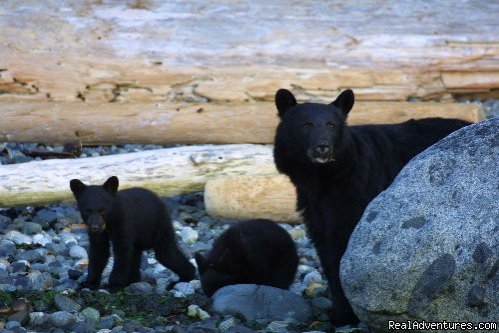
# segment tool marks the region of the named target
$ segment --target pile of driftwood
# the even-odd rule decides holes
[[[194,143],[194,145],[117,155],[79,159],[59,159],[0,166],[0,207],[30,204],[42,204],[72,200],[68,185],[68,179],[79,178],[88,183],[100,183],[112,175],[118,175],[123,188],[137,186],[145,187],[165,196],[204,190],[207,211],[214,215],[231,218],[263,217],[281,221],[298,221],[300,216],[294,211],[295,192],[287,177],[277,174],[273,161],[271,145],[277,121],[273,105],[266,103],[230,107],[211,104],[181,107],[167,104],[160,106],[152,104],[91,104],[71,102],[52,102],[34,103],[17,102],[0,105],[3,122],[0,136],[3,141],[21,141],[74,143],[79,145],[140,142],[168,144],[173,143]],[[412,118],[422,118],[431,116],[454,117],[472,121],[480,120],[483,116],[479,107],[473,104],[365,102],[357,105],[351,113],[350,124],[373,123],[396,123]],[[232,143],[239,144],[210,145],[205,143]],[[266,144],[241,144],[254,142]]]
[[[220,21],[220,11],[209,11],[193,30],[190,18],[200,14],[196,5],[170,4],[167,12],[160,3],[134,9],[123,2],[72,3],[63,9],[56,0],[37,3],[18,12],[11,3],[0,3],[2,45],[0,51],[0,141],[57,143],[83,145],[142,143],[194,145],[119,155],[78,159],[50,160],[0,166],[0,207],[43,204],[72,200],[68,185],[69,178],[79,178],[88,183],[99,183],[111,175],[118,175],[123,187],[143,186],[165,196],[204,190],[207,210],[211,214],[231,218],[261,217],[281,221],[298,221],[300,217],[294,210],[296,192],[287,178],[277,174],[272,157],[273,136],[278,121],[272,99],[277,88],[289,88],[302,100],[331,101],[343,88],[353,88],[359,100],[349,117],[349,124],[388,123],[434,116],[480,121],[484,116],[477,105],[451,103],[454,97],[464,96],[487,97],[496,96],[499,85],[499,30],[493,10],[482,9],[479,23],[470,14],[482,8],[466,4],[447,10],[441,1],[414,10],[423,18],[403,17],[403,7],[393,3],[384,15],[371,16],[370,21],[378,30],[360,24],[358,14],[342,15],[346,5],[338,4],[323,18],[323,5],[301,4],[304,8],[284,17],[279,27],[270,23],[279,12],[264,2],[255,2],[252,12],[230,1],[221,10],[237,14],[240,20]],[[307,33],[304,26],[294,24],[292,15],[312,14],[322,16],[318,24],[325,25],[308,38],[294,39]],[[234,35],[217,31],[238,31],[241,21],[259,33],[239,35],[235,49]],[[462,32],[451,24],[457,16],[461,26],[473,25],[473,32],[463,39]],[[268,19],[258,24],[251,24],[257,11]],[[412,96],[422,100],[437,99],[444,102],[404,102]],[[266,36],[264,46],[251,36]],[[165,19],[169,12],[186,12]],[[375,1],[372,5],[378,11],[385,11]],[[294,33],[282,33],[288,26]]]

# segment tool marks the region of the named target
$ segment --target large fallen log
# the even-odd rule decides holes
[[[411,3],[410,11],[404,2],[394,0],[352,1],[341,2],[307,1],[293,3],[293,11],[289,10],[287,2],[253,1],[250,6],[242,2],[225,0],[216,3],[172,1],[71,1],[62,6],[58,0],[32,1],[20,11],[18,1],[1,1],[0,95],[44,98],[48,100],[143,101],[175,101],[202,100],[217,101],[270,100],[277,88],[294,88],[309,97],[329,96],[345,88],[355,88],[359,99],[404,101],[410,98],[437,99],[463,95],[497,96],[499,84],[499,26],[497,22],[498,2],[473,0],[462,2],[431,0]]]
[[[300,214],[296,210],[296,193],[295,188],[286,175],[281,175],[258,176],[240,176],[214,179],[207,182],[205,187],[204,198],[207,213],[213,216],[228,219],[245,219],[262,218],[280,222],[296,223],[302,221]]]
[[[205,183],[213,178],[240,175],[261,175],[276,174],[272,153],[272,145],[231,145],[207,146],[190,146],[146,151],[126,154],[68,160],[50,160],[0,166],[0,207],[9,207],[17,205],[38,205],[73,200],[69,187],[69,179],[78,178],[88,184],[102,184],[111,174],[120,178],[120,188],[139,186],[147,188],[162,196],[168,196],[203,190]]]
[[[0,112],[2,116],[0,130],[0,141],[97,144],[152,143],[158,144],[191,143],[272,143],[278,119],[274,104],[269,102],[235,103],[226,104],[214,103],[193,104],[189,103],[105,103],[101,104],[76,102],[26,102],[13,101],[0,103]],[[410,119],[432,117],[457,118],[474,122],[484,119],[480,106],[473,104],[386,102],[357,102],[349,116],[349,124],[397,123]]]

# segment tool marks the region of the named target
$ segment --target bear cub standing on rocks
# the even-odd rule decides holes
[[[347,115],[354,105],[354,95],[351,89],[342,92],[335,101],[328,105],[313,103],[298,104],[292,93],[282,88],[276,93],[275,102],[281,120],[276,130],[274,156],[276,166],[279,171],[289,176],[297,191],[297,210],[302,211],[308,232],[316,248],[323,268],[327,277],[333,300],[333,306],[331,320],[337,326],[359,322],[342,291],[339,276],[340,260],[345,251],[350,235],[370,201],[389,186],[399,172],[410,159],[452,132],[469,124],[461,120],[433,118],[417,120],[410,120],[401,124],[352,126],[346,124]]]
[[[109,288],[116,291],[140,280],[140,266],[142,251],[153,248],[158,261],[179,275],[181,281],[188,281],[195,278],[195,269],[178,247],[175,238],[175,234],[165,206],[158,196],[148,190],[140,188],[134,188],[118,191],[119,182],[117,177],[112,176],[101,186],[94,185],[88,186],[77,179],[70,180],[70,187],[76,199],[79,211],[88,229],[90,245],[89,254],[88,279],[80,286],[95,289],[99,288],[102,274],[110,255],[110,241],[113,245],[114,265],[109,278]]]
[[[201,278],[202,288],[205,294],[210,297],[219,289],[227,285],[240,284],[253,284],[266,285],[284,289],[288,289],[294,279],[298,264],[298,257],[295,245],[289,234],[274,222],[267,220],[257,219],[238,223],[232,226],[221,234],[215,241],[213,247],[206,257],[197,252],[195,256]]]

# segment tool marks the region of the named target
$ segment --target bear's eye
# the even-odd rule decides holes
[[[305,128],[310,128],[314,125],[310,122],[307,122],[303,124],[302,127]]]
[[[329,122],[328,121],[327,126],[329,129],[334,129],[335,128],[335,124],[331,122]]]

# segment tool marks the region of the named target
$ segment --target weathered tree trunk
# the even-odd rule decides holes
[[[0,103],[1,124],[0,129],[0,141],[59,143],[106,144],[143,143],[168,144],[179,143],[272,143],[278,121],[274,104],[269,102],[237,103],[224,104],[216,103],[191,104],[187,103],[109,103],[55,102],[27,102],[12,101]],[[358,102],[349,116],[349,124],[397,123],[413,118],[435,117],[458,118],[474,122],[484,118],[479,106],[472,104],[437,103],[377,102]]]
[[[344,88],[354,88],[360,100],[406,100],[410,98],[439,99],[462,95],[497,96],[499,84],[499,26],[497,22],[499,2],[474,0],[462,2],[432,0],[411,2],[410,11],[406,3],[394,0],[353,1],[296,1],[291,12],[287,2],[255,1],[248,3],[228,0],[209,3],[202,1],[152,1],[138,6],[129,1],[70,1],[61,6],[60,0],[32,1],[20,11],[18,1],[0,1],[0,34],[2,41],[0,49],[0,94],[27,98],[34,97],[49,100],[126,101],[218,101],[271,100],[277,88],[293,88],[301,97],[329,97]]]
[[[276,174],[272,153],[272,145],[231,145],[207,146],[190,146],[146,151],[126,154],[68,160],[50,160],[0,166],[0,207],[9,207],[17,205],[38,205],[72,200],[72,194],[69,188],[69,180],[77,178],[88,184],[101,184],[111,175],[119,176],[121,188],[138,186],[147,188],[162,196],[169,196],[202,190],[207,181],[213,178],[240,175],[261,175]]]
[[[300,215],[296,210],[296,191],[294,186],[290,181],[288,177],[284,175],[270,175],[268,176],[240,176],[214,179],[207,182],[205,187],[204,198],[207,213],[214,216],[229,219],[244,219],[263,218],[281,222],[296,223],[302,220]]]

